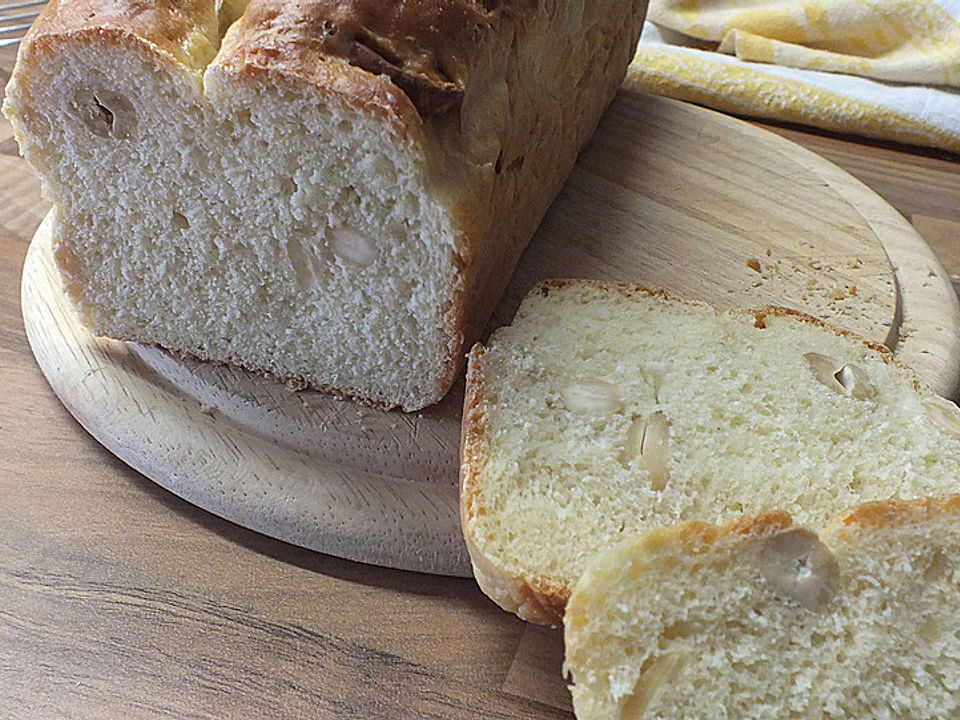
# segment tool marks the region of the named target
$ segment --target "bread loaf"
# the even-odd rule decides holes
[[[559,624],[571,589],[591,557],[634,533],[687,520],[715,522],[768,510],[787,510],[798,523],[818,529],[843,508],[870,500],[940,496],[960,490],[960,412],[954,404],[917,387],[912,375],[884,348],[827,327],[812,318],[782,309],[719,313],[705,305],[679,301],[636,286],[577,281],[544,282],[526,297],[511,326],[496,331],[486,347],[474,347],[469,361],[461,459],[461,519],[479,585],[501,606],[535,622]]]
[[[819,535],[791,523],[786,513],[770,513],[720,527],[692,522],[655,531],[627,542],[591,562],[573,591],[565,618],[565,668],[571,673],[574,708],[579,720],[768,719],[954,718],[960,711],[960,496],[937,500],[885,501],[864,505],[842,513]]]
[[[622,80],[644,20],[645,0],[412,0],[303,0],[51,0],[22,45],[4,105],[25,158],[35,167],[56,210],[55,255],[68,291],[95,332],[269,373],[290,382],[412,410],[434,402],[445,393],[508,280],[513,267]]]

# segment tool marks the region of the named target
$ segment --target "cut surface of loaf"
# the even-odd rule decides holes
[[[723,527],[692,522],[652,531],[604,553],[589,565],[572,594],[565,618],[565,669],[571,674],[574,709],[579,720],[756,718],[767,719],[951,718],[960,714],[960,496],[944,498],[870,503],[842,513],[820,535],[791,523],[788,514],[774,513],[741,519]]]
[[[289,381],[412,411],[439,400],[453,382],[467,347],[486,322],[520,255],[623,78],[646,10],[644,0],[606,0],[591,3],[550,0],[407,2],[372,0],[286,2],[282,0],[51,0],[23,44],[4,105],[25,158],[36,168],[56,209],[55,255],[68,292],[94,331],[269,373]]]
[[[475,346],[469,358],[461,456],[461,520],[477,579],[484,591],[503,607],[535,622],[559,624],[569,593],[590,557],[636,532],[685,520],[718,521],[775,508],[789,512],[797,522],[818,529],[843,508],[869,500],[947,495],[960,488],[960,413],[955,405],[917,387],[912,375],[883,349],[827,327],[809,317],[781,309],[720,313],[705,305],[684,302],[635,286],[579,281],[547,281],[529,293],[511,325],[497,330],[485,347]]]

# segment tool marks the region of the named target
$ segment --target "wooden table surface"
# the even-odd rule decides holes
[[[530,697],[530,674],[559,674],[561,655],[558,633],[530,628],[491,604],[471,581],[386,570],[327,557],[248,532],[185,503],[128,468],[90,438],[59,403],[34,363],[21,323],[18,278],[28,243],[46,210],[37,181],[24,171],[8,123],[0,122],[0,474],[0,716],[15,718],[233,718],[567,718],[569,703],[559,682],[552,697]],[[765,126],[837,163],[870,186],[910,220],[953,275],[960,272],[960,158],[942,153],[833,137],[802,130]],[[10,50],[0,50],[0,83],[5,83],[14,57]]]

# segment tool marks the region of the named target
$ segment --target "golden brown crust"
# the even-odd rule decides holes
[[[325,2],[288,3],[283,0],[253,0],[240,19],[224,38],[223,45],[215,63],[222,71],[241,80],[258,78],[271,84],[277,84],[283,79],[288,83],[301,85],[304,90],[337,97],[344,103],[375,114],[389,121],[403,134],[423,143],[422,120],[411,100],[384,75],[376,75],[330,55],[324,39],[328,22]]]
[[[825,538],[839,537],[847,531],[857,528],[876,528],[906,525],[948,515],[956,516],[960,521],[960,494],[934,498],[922,498],[906,500],[893,498],[887,500],[868,502],[845,510],[828,523],[821,535]]]
[[[467,377],[461,434],[460,506],[461,524],[465,541],[477,581],[484,593],[504,609],[530,622],[558,626],[562,623],[564,609],[573,588],[565,580],[540,576],[518,577],[498,566],[482,550],[475,535],[475,520],[479,512],[479,475],[486,462],[487,449],[481,404],[484,394],[484,380],[482,362],[484,347],[477,342],[468,354]]]
[[[620,281],[616,282],[565,278],[567,279],[550,279],[539,282],[529,293],[546,297],[554,290],[572,287],[589,287],[609,292],[617,292],[627,298],[639,295],[691,307],[711,307],[708,303],[688,300],[676,296],[663,289],[639,284]],[[781,306],[770,305],[753,309],[735,309],[730,312],[753,315],[755,327],[765,328],[765,317],[779,317],[814,326],[831,332],[838,336],[856,341],[879,354],[885,363],[903,366],[896,361],[891,350],[886,346],[867,339],[852,331],[829,324],[802,311]]]
[[[496,13],[470,1],[448,2],[426,1],[397,3],[380,0],[325,0],[316,4],[316,11],[324,16],[324,47],[328,53],[337,55],[374,74],[386,75],[405,92],[424,117],[440,114],[458,106],[462,99],[466,70],[465,58],[470,57],[485,32],[489,32],[496,23]]]
[[[731,542],[736,543],[749,542],[781,532],[793,526],[789,513],[774,510],[740,517],[721,525],[696,521],[689,521],[650,530],[630,538],[615,547],[628,552],[641,564],[646,559],[653,563],[662,563],[667,556],[675,558],[679,554],[690,556],[702,555],[719,545]],[[569,670],[570,665],[576,666],[580,648],[576,642],[570,643],[569,634],[583,627],[587,621],[585,604],[589,602],[589,597],[577,592],[565,609],[563,616],[567,649],[565,671]],[[610,570],[612,563],[604,562],[605,554],[586,567],[581,583],[592,583],[594,574]]]
[[[714,545],[731,540],[750,540],[782,531],[792,526],[792,518],[786,511],[774,510],[739,517],[721,525],[696,521],[689,521],[653,530],[643,535],[642,547],[649,552],[667,546],[691,556],[705,553]]]
[[[230,51],[219,61],[228,70],[257,69],[292,75],[352,98],[366,108],[389,110],[411,125],[410,109],[421,119],[444,113],[459,106],[472,58],[497,29],[502,15],[532,10],[531,0],[480,3],[469,0],[420,0],[398,3],[387,0],[311,0],[295,3],[278,0],[252,0],[241,17]],[[193,70],[200,71],[214,58],[220,42],[217,9],[212,0],[50,0],[29,33],[24,48],[40,50],[45,44],[43,38],[84,36],[101,41],[113,36],[135,37]]]
[[[839,336],[857,341],[880,354],[885,363],[895,363],[891,350],[884,345],[864,338],[856,333],[827,323],[806,313],[795,309],[770,305],[762,308],[745,311],[754,315],[756,327],[764,327],[764,320],[767,316],[784,317],[808,324],[830,331]]]
[[[211,0],[49,0],[23,41],[22,55],[55,51],[57,44],[62,37],[84,38],[91,43],[124,39],[141,41],[159,53],[170,57],[186,67],[199,70],[215,56],[219,38],[212,34],[216,32],[216,15],[211,13]]]
[[[389,0],[315,0],[293,4],[279,0],[254,0],[244,15],[245,31],[258,28],[263,32],[250,43],[247,56],[265,55],[286,56],[295,63],[304,49],[325,63],[337,58],[379,76],[385,76],[403,91],[424,118],[444,113],[457,107],[462,99],[468,71],[476,54],[499,25],[501,17],[506,13],[533,10],[534,4],[528,0],[482,3],[471,0],[412,0],[400,3]]]

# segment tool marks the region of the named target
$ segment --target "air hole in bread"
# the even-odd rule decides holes
[[[247,109],[243,109],[236,113],[237,124],[249,127],[253,126],[252,116],[250,111]]]
[[[684,621],[679,620],[664,629],[662,634],[664,638],[669,639],[683,638],[689,636],[691,633],[692,629],[690,625]]]
[[[940,641],[944,636],[948,627],[950,626],[950,621],[944,617],[936,616],[931,616],[923,620],[918,632],[919,636],[926,642],[932,644]]]
[[[930,564],[924,572],[923,577],[926,582],[933,582],[946,576],[950,568],[948,560],[941,549],[937,548],[934,552],[931,558]]]
[[[128,139],[133,135],[137,127],[137,116],[132,103],[125,96],[106,90],[94,91],[82,88],[77,90],[68,107],[96,137],[118,139]]]
[[[280,190],[282,195],[286,197],[291,197],[298,191],[298,186],[294,179],[286,178],[280,181]]]
[[[339,192],[336,204],[339,207],[352,206],[350,207],[360,208],[361,204],[361,199],[359,194],[353,185],[348,185],[343,188]]]
[[[415,194],[408,192],[405,197],[406,205],[406,212],[410,217],[414,217],[420,214],[421,211],[419,198]]]
[[[518,157],[511,161],[506,170],[509,173],[516,173],[520,172],[523,166],[525,158],[525,155],[521,154]]]

